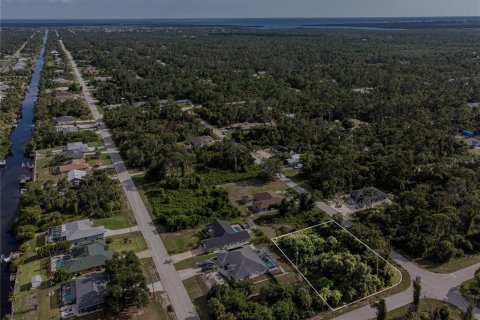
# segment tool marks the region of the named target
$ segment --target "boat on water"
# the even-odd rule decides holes
[[[0,169],[3,169],[7,167],[7,164],[5,159],[1,159],[3,160],[0,160]]]

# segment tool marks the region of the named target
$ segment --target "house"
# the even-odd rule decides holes
[[[67,124],[69,125],[62,125],[56,126],[57,133],[58,132],[62,132],[63,135],[67,135],[71,133],[76,133],[80,130],[79,129],[76,125]]]
[[[471,103],[467,103],[467,106],[473,109],[476,108],[480,107],[480,102],[469,102]]]
[[[474,138],[467,138],[463,140],[471,149],[480,149],[480,140],[478,140]]]
[[[67,91],[56,91],[55,96],[56,99],[61,102],[64,102],[72,98],[73,98],[73,94],[71,92]]]
[[[260,212],[268,211],[269,210],[274,206],[281,204],[282,200],[282,198],[270,192],[263,192],[255,194],[251,197],[253,197],[252,204],[250,208],[252,211],[257,213]]]
[[[40,288],[41,286],[42,280],[41,275],[33,275],[31,279],[31,288]]]
[[[52,242],[67,241],[77,244],[83,241],[103,239],[106,232],[104,226],[93,227],[93,222],[89,219],[85,219],[73,222],[72,222],[57,226],[49,227],[47,233],[46,241],[50,243]]]
[[[107,292],[108,276],[106,273],[99,273],[77,278],[72,281],[62,285],[61,290],[61,312],[62,319],[82,316],[96,311],[102,308],[105,302],[105,297]]]
[[[250,246],[244,246],[244,247],[231,251],[221,251],[216,254],[216,265],[217,269],[223,276],[229,280],[241,281],[242,280],[254,278],[259,276],[271,269],[277,267],[278,263],[276,261],[267,250],[255,250]]]
[[[210,136],[197,136],[199,137],[192,138],[189,143],[190,143],[191,146],[196,149],[197,148],[201,148],[208,145],[209,144],[213,141],[213,138]]]
[[[78,121],[77,120],[75,117],[69,116],[59,116],[61,117],[54,118],[54,120],[55,124],[59,126],[64,125],[69,125],[73,124]]]
[[[202,241],[202,245],[207,252],[214,252],[220,250],[227,250],[239,247],[249,242],[249,235],[248,231],[244,230],[234,230],[228,222],[222,221],[216,221],[209,224],[204,228],[204,232],[208,235],[211,235],[211,238]]]
[[[87,144],[80,142],[71,142],[73,143],[68,143],[65,150],[69,151],[74,150],[79,150],[83,152],[86,152],[91,151],[88,146]]]
[[[83,152],[79,150],[66,150],[59,152],[66,157],[73,159],[83,159],[85,156]]]
[[[350,194],[350,199],[357,205],[361,207],[369,206],[377,204],[383,202],[387,199],[387,195],[383,192],[373,187],[364,188],[352,191]]]
[[[53,172],[59,174],[63,174],[68,172],[72,170],[85,170],[89,168],[89,166],[85,159],[73,159],[61,163],[53,168]]]
[[[290,150],[286,147],[281,145],[275,145],[277,146],[272,146],[271,148],[271,152],[274,153],[280,152],[281,153],[288,153],[289,151]]]
[[[67,175],[67,180],[71,183],[76,184],[78,185],[83,179],[87,174],[87,172],[86,171],[78,170],[74,169],[74,170],[69,171]]]
[[[90,272],[103,267],[107,261],[111,259],[113,255],[113,251],[109,250],[105,250],[106,246],[106,240],[98,240],[91,242],[89,241],[80,243],[71,250],[70,254],[62,256],[56,256],[52,258],[51,257],[49,271],[53,272],[63,267],[69,274]]]
[[[176,100],[175,103],[177,105],[193,105],[193,102],[191,100],[187,99],[184,99],[180,100]]]
[[[68,84],[72,83],[72,81],[64,78],[62,77],[57,77],[59,76],[55,77],[51,80],[54,82],[62,84]]]
[[[303,167],[303,164],[301,160],[301,155],[299,154],[293,154],[290,158],[286,160],[286,163],[289,167],[296,168],[298,169]]]
[[[353,127],[356,128],[357,128],[363,125],[367,124],[367,123],[358,119],[353,118],[351,119],[350,120],[350,121]]]

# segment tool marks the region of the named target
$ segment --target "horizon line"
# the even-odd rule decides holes
[[[446,18],[450,17],[459,18],[480,18],[480,15],[473,15],[469,16],[459,15],[433,15],[431,16],[333,16],[329,17],[325,16],[311,17],[252,17],[174,17],[168,18],[164,17],[154,18],[124,18],[126,17],[120,18],[0,18],[1,21],[16,20],[69,20],[73,21],[84,20],[204,20],[215,19],[219,20],[246,19],[356,19],[379,18]]]

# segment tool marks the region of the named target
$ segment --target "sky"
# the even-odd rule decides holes
[[[129,18],[133,19],[146,18],[262,18],[285,17],[394,17],[445,16],[480,16],[480,0],[0,0],[0,18],[5,19],[19,18],[24,19],[114,19]]]

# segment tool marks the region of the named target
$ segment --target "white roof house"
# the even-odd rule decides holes
[[[104,226],[93,227],[93,222],[89,219],[85,219],[78,221],[72,222],[57,226],[49,227],[47,235],[47,242],[70,241],[75,244],[82,241],[103,239],[106,231]]]
[[[84,179],[83,178],[87,175],[87,173],[86,171],[78,170],[75,169],[68,172],[67,180],[70,182],[77,182]]]

